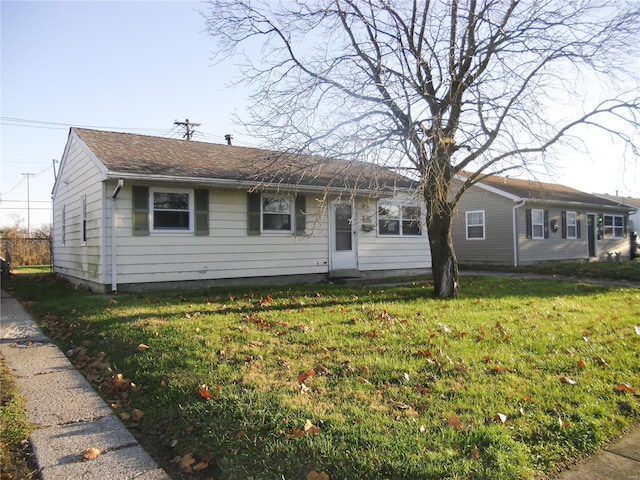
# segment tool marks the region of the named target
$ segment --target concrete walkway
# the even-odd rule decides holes
[[[154,462],[82,375],[74,368],[66,357],[42,332],[17,301],[2,291],[0,310],[0,354],[5,358],[5,363],[16,379],[17,389],[26,402],[26,420],[37,427],[30,439],[42,480],[68,480],[72,479],[95,480],[170,480],[169,476]],[[84,453],[89,447],[100,450],[100,455],[91,460],[84,459]]]
[[[67,480],[72,479],[95,480],[170,480],[169,476],[150,458],[98,394],[55,345],[42,332],[18,302],[2,291],[0,311],[0,353],[16,378],[17,388],[26,401],[26,419],[38,427],[31,436],[31,442],[40,471],[42,480]],[[640,427],[631,432],[599,453],[557,476],[557,480],[640,480]],[[83,455],[87,448],[97,448],[102,453],[94,460],[84,460]]]

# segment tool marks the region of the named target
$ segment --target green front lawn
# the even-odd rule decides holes
[[[21,300],[97,387],[151,454],[176,478],[255,479],[327,479],[511,479],[540,477],[596,449],[640,420],[640,290],[553,281],[485,278],[462,280],[460,301],[440,301],[429,298],[432,286],[423,284],[395,287],[343,287],[323,285],[265,289],[219,289],[137,295],[101,296],[80,292],[46,275],[18,274],[3,286]]]

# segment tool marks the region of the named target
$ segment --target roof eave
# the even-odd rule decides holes
[[[606,205],[576,201],[562,200],[553,200],[538,198],[519,198],[513,202],[540,203],[557,206],[562,205],[567,206],[572,206],[597,210],[606,210],[629,211],[628,207],[620,205]]]
[[[121,179],[136,182],[144,182],[165,183],[173,185],[181,184],[228,188],[229,189],[252,190],[256,189],[265,190],[281,190],[311,193],[322,193],[329,192],[338,194],[343,193],[351,193],[356,192],[363,195],[378,196],[396,191],[407,192],[411,189],[404,187],[398,187],[394,188],[386,187],[382,189],[368,189],[340,187],[306,185],[302,183],[298,184],[294,184],[274,182],[267,182],[199,177],[188,177],[167,175],[139,174],[124,172],[109,171],[104,180],[114,180]]]

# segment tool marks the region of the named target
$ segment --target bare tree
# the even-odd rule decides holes
[[[218,39],[218,57],[243,54],[242,82],[255,88],[247,128],[276,148],[297,148],[302,152],[362,159],[410,172],[420,182],[420,193],[426,203],[435,295],[445,299],[459,296],[457,262],[451,236],[451,224],[458,200],[468,188],[488,175],[524,168],[531,170],[546,164],[549,148],[575,140],[579,126],[597,126],[627,145],[633,155],[638,155],[632,139],[638,133],[640,105],[637,68],[640,22],[639,3],[598,0],[404,0],[345,0],[287,1],[211,0],[206,16],[208,33]]]

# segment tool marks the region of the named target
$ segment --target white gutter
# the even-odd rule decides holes
[[[335,194],[356,192],[363,195],[368,194],[380,194],[381,190],[376,190],[361,188],[354,189],[345,187],[319,186],[296,184],[289,184],[273,182],[265,182],[246,180],[220,179],[215,179],[199,177],[184,177],[169,175],[150,175],[123,173],[114,171],[107,174],[104,180],[114,179],[141,182],[153,182],[164,183],[174,185],[178,182],[185,184],[246,190],[256,188],[268,190],[296,190],[301,192],[314,193],[324,193],[328,191]],[[382,193],[401,191],[413,191],[410,187],[399,187],[387,186]]]
[[[518,240],[517,223],[517,219],[516,210],[526,204],[526,200],[521,200],[518,204],[513,207],[513,213],[512,217],[513,225],[513,237],[514,259],[514,267],[518,267]]]
[[[112,232],[111,258],[111,287],[112,293],[117,293],[117,245],[116,241],[117,235],[116,236],[117,206],[117,197],[124,183],[123,179],[119,177],[116,187],[113,192],[111,197],[112,201],[112,224],[111,228]]]

